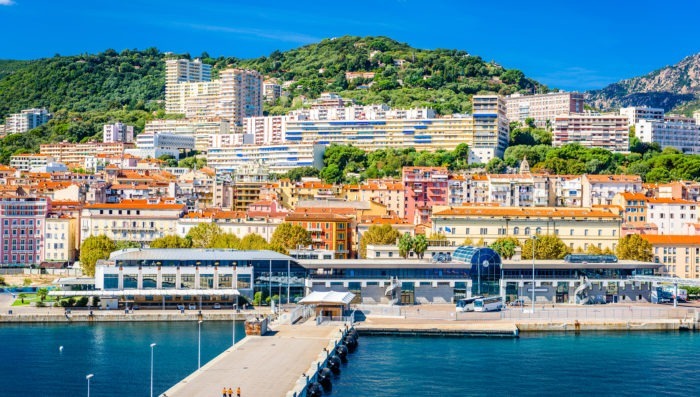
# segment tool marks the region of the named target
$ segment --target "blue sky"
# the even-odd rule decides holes
[[[323,38],[347,35],[384,35],[419,48],[457,48],[496,62],[508,68],[515,68],[549,86],[570,90],[596,89],[624,78],[636,76],[679,61],[686,56],[700,52],[700,35],[691,19],[700,14],[700,2],[688,0],[671,1],[672,7],[656,1],[640,0],[537,1],[411,0],[353,0],[338,2],[296,0],[292,1],[154,0],[0,0],[0,59],[29,59],[52,56],[57,53],[67,55],[115,49],[156,47],[163,51],[186,52],[197,55],[204,51],[213,56],[258,57],[277,49],[284,50],[315,42]]]

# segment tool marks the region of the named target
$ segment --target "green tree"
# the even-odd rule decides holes
[[[115,250],[121,250],[133,248],[140,248],[141,244],[137,242],[133,241],[116,241],[115,244]]]
[[[39,288],[36,293],[41,302],[45,301],[48,295],[48,289],[46,288]]]
[[[426,236],[423,234],[419,234],[415,237],[414,242],[414,244],[413,249],[419,259],[423,259],[424,255],[424,254],[427,250],[428,246],[428,242]]]
[[[98,235],[86,238],[83,242],[80,249],[80,262],[83,273],[89,276],[94,276],[96,262],[101,259],[107,259],[111,252],[115,251],[117,245],[105,235]]]
[[[397,239],[400,237],[400,233],[389,225],[385,224],[383,225],[373,225],[361,236],[359,250],[360,257],[365,258],[366,256],[367,245],[391,245],[396,244]]]
[[[504,161],[497,157],[495,157],[489,161],[486,166],[486,172],[492,174],[501,174],[505,172],[507,166]]]
[[[320,173],[321,178],[327,183],[336,184],[342,182],[343,178],[343,172],[337,164],[330,164],[323,168]]]
[[[189,239],[180,237],[176,235],[166,235],[152,241],[149,245],[150,248],[190,248],[191,242]]]
[[[616,252],[618,258],[622,259],[635,260],[649,262],[653,261],[654,258],[651,244],[646,240],[637,234],[631,234],[620,239],[617,245]]]
[[[271,238],[270,245],[273,246],[283,247],[287,250],[296,249],[299,247],[304,247],[311,244],[311,234],[304,227],[285,222],[277,226]]]
[[[27,294],[25,293],[20,293],[18,296],[21,301],[22,304],[24,304],[24,300],[27,296]]]
[[[516,248],[520,246],[519,240],[513,237],[500,237],[489,246],[495,251],[503,258],[507,259],[511,259],[515,254]]]
[[[185,238],[190,239],[192,248],[210,248],[212,243],[216,237],[222,234],[223,232],[219,226],[214,223],[207,222],[205,223],[201,223],[190,229]]]
[[[405,234],[401,236],[398,242],[399,255],[403,258],[406,259],[413,248],[414,244],[414,239],[409,233],[405,233]]]
[[[240,249],[241,241],[235,234],[231,233],[221,233],[221,234],[214,236],[210,243],[208,248],[225,249]]]
[[[569,248],[557,236],[551,235],[539,235],[536,239],[528,238],[522,246],[521,255],[522,259],[532,259],[533,243],[535,243],[535,259],[561,259],[565,256],[570,253]]]
[[[269,248],[269,245],[265,239],[259,234],[252,233],[245,236],[241,239],[240,248],[242,250],[264,250]]]

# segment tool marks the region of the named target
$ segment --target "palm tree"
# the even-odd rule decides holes
[[[46,298],[48,295],[48,289],[46,288],[42,288],[38,289],[36,294],[40,299],[41,302],[43,302]]]
[[[24,304],[24,299],[28,296],[24,293],[21,293],[17,296],[21,299],[21,303]]]
[[[413,248],[414,242],[413,237],[409,233],[405,233],[399,240],[398,244],[399,254],[402,258],[406,259]]]
[[[415,236],[413,249],[420,259],[423,259],[425,253],[428,247],[428,243],[427,239],[424,235],[420,234],[420,235]]]

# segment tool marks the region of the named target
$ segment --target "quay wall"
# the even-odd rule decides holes
[[[38,313],[34,313],[0,314],[0,323],[69,323],[92,322],[161,322],[194,321],[202,320],[209,321],[232,321],[234,313],[213,313],[203,312],[202,314],[196,313],[151,313],[145,312],[124,314],[126,313],[112,313],[106,314],[98,313],[91,315],[87,312],[74,312],[68,315],[61,313],[50,313],[46,314]],[[257,313],[242,313],[235,314],[237,321],[243,321],[251,316],[255,316]],[[261,314],[258,316],[265,316]]]

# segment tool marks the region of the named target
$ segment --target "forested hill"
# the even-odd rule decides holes
[[[0,118],[4,118],[7,114],[34,107],[45,107],[54,112],[60,110],[83,112],[93,110],[105,111],[111,109],[155,107],[154,100],[162,100],[164,91],[164,71],[163,54],[153,48],[142,51],[126,50],[119,53],[111,49],[95,55],[58,56],[31,61],[0,61]]]

